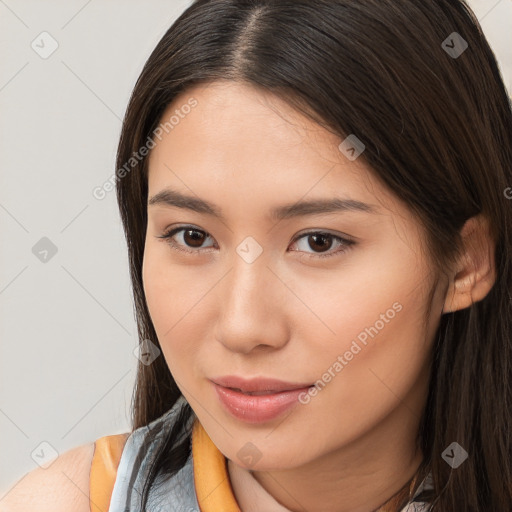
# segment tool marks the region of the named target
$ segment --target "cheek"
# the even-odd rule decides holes
[[[325,411],[340,411],[340,416],[364,417],[379,409],[396,405],[396,396],[404,396],[411,388],[422,371],[430,349],[430,343],[425,341],[434,333],[425,331],[423,324],[428,303],[426,285],[429,270],[405,253],[402,259],[372,256],[371,261],[358,263],[358,267],[343,272],[342,276],[327,278],[323,281],[305,283],[301,286],[300,295],[312,311],[317,312],[318,318],[310,314],[307,321],[302,321],[301,337],[309,347],[307,358],[312,369],[307,376],[320,380],[318,395],[319,401],[332,401],[332,406],[326,407]],[[335,404],[345,404],[343,411]]]
[[[360,345],[359,360],[363,352],[369,353],[382,344],[402,321],[413,312],[416,317],[421,313],[417,310],[421,299],[413,294],[414,280],[390,267],[379,266],[371,262],[358,261],[356,265],[342,268],[340,272],[326,273],[324,277],[315,275],[308,279],[297,280],[293,289],[301,299],[302,313],[298,308],[295,312],[297,322],[302,325],[301,335],[320,357],[326,353],[332,356],[350,351],[355,341]],[[358,352],[356,345],[352,352]],[[304,305],[309,311],[304,313]]]
[[[142,271],[143,285],[145,298],[153,324],[157,332],[163,328],[162,322],[166,315],[167,304],[170,304],[171,294],[169,275],[159,251],[151,247],[146,240]]]
[[[171,330],[187,313],[205,292],[205,286],[201,284],[201,278],[194,274],[193,268],[186,268],[182,265],[173,264],[170,255],[171,249],[166,246],[165,242],[146,243],[142,268],[144,291],[147,304],[153,323],[158,334],[169,336]]]
[[[183,265],[173,265],[170,260],[167,247],[159,242],[158,246],[152,246],[146,245],[142,271],[145,297],[151,319],[157,335],[163,355],[171,372],[177,381],[194,379],[192,361],[197,353],[199,341],[207,338],[201,330],[201,322],[197,322],[197,314],[204,317],[205,311],[200,308],[206,303],[202,299],[214,283],[207,284],[194,270],[194,266],[185,269]]]

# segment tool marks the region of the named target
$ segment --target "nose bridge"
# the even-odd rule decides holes
[[[237,298],[237,292],[246,297],[247,300],[251,302],[255,299],[259,302],[261,299],[260,295],[264,293],[264,285],[268,286],[269,274],[272,275],[268,267],[271,262],[269,260],[269,253],[253,236],[246,236],[236,247],[231,261],[233,267],[230,279],[234,298]]]
[[[270,269],[270,260],[264,252],[257,249],[253,242],[247,241],[239,245],[237,252],[233,257],[231,270],[222,285],[219,305],[220,311],[217,328],[217,339],[232,351],[248,352],[256,346],[261,344],[276,347],[286,343],[285,326],[285,313],[284,309],[286,302],[283,295],[286,291],[283,285]]]
[[[268,267],[269,261],[266,255],[262,252],[257,256],[251,247],[247,253],[239,254],[239,248],[237,248],[237,254],[234,255],[232,261],[232,269],[226,284],[224,298],[228,307],[234,312],[239,311],[242,315],[250,313],[254,316],[263,313],[270,303],[272,293],[271,289],[276,285],[272,281],[271,277],[275,278]]]

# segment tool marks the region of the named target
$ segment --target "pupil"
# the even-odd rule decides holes
[[[320,235],[314,234],[309,236],[310,240],[313,240],[315,245],[316,243],[318,246],[317,241],[319,238],[322,242],[318,245],[320,245],[320,250],[323,251],[330,249],[332,243],[327,243],[327,247],[325,246],[326,244],[326,240],[330,238],[329,235]],[[312,246],[312,248],[316,248],[314,247]]]
[[[199,231],[193,230],[189,230],[185,232],[185,237],[186,237],[192,233],[193,234],[198,235],[196,236],[191,235],[193,242],[200,242],[196,245],[193,244],[195,243],[189,244],[193,247],[197,247],[201,246],[203,241],[202,242],[203,235],[198,232]],[[188,245],[188,242],[185,238],[185,240]]]

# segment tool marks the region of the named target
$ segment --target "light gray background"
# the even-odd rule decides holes
[[[52,453],[47,443],[60,453],[103,436],[129,430],[129,410],[137,362],[133,351],[137,344],[124,236],[113,191],[100,201],[92,196],[93,187],[101,186],[115,171],[115,153],[125,108],[132,89],[146,59],[163,34],[192,0],[109,0],[67,0],[42,2],[37,0],[0,0],[0,248],[0,497],[27,472],[37,467],[37,455]],[[512,0],[471,0],[472,5],[497,56],[508,88],[512,91]],[[45,60],[30,47],[33,40],[43,50],[40,35],[45,30],[59,43],[56,51]],[[56,254],[43,263],[31,250],[45,236],[58,248]],[[49,49],[50,40],[46,38],[43,49]]]

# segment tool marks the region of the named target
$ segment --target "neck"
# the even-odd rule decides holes
[[[376,509],[375,512],[394,512],[401,511],[412,498],[413,497],[414,489],[419,480],[420,476],[420,472],[418,470],[414,475],[402,488],[398,493],[393,496],[387,501]]]
[[[279,503],[292,512],[299,512],[304,510],[321,510],[325,512],[396,512],[402,503],[410,497],[410,493],[416,482],[415,478],[424,456],[416,446],[419,418],[402,404],[375,428],[349,445],[333,451],[329,451],[323,456],[305,465],[285,470],[253,471],[253,476],[268,493]]]

